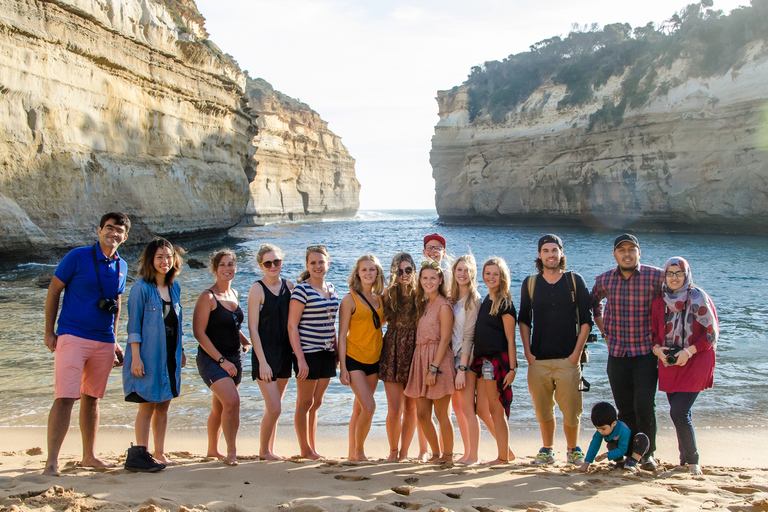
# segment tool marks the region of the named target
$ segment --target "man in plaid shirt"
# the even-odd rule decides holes
[[[633,436],[639,432],[645,433],[650,441],[650,446],[642,462],[642,469],[654,470],[657,464],[653,457],[657,427],[655,409],[655,398],[658,376],[658,360],[652,352],[651,301],[660,292],[664,277],[663,269],[639,264],[640,252],[638,239],[629,233],[615,238],[613,255],[619,266],[596,277],[591,294],[594,320],[607,344],[609,353],[607,372],[619,419],[629,426]],[[607,299],[604,312],[602,303],[603,299]]]

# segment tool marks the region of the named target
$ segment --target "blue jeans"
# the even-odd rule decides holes
[[[680,465],[699,464],[699,456],[697,450],[696,443],[692,421],[691,409],[699,393],[700,392],[677,392],[666,394],[670,405],[670,415],[676,430],[680,455]]]

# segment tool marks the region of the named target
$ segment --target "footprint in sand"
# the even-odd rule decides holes
[[[393,502],[392,505],[399,508],[411,510],[417,510],[421,508],[420,504],[404,502],[397,501],[399,502]]]
[[[419,482],[419,478],[415,477],[408,477],[410,478],[405,478],[405,483],[412,485],[414,485],[418,483]]]
[[[370,478],[365,476],[359,475],[355,475],[340,474],[333,477],[338,480],[351,481],[357,481],[370,480]]]
[[[455,499],[461,499],[463,493],[447,492],[442,493],[444,494],[450,498]]]
[[[513,505],[513,508],[517,508],[525,510],[547,511],[548,510],[556,510],[558,509],[548,502],[540,502],[524,502]]]
[[[406,486],[400,486],[392,487],[391,490],[396,493],[405,496],[409,496],[413,488],[408,485],[404,485]]]
[[[760,492],[760,490],[750,486],[719,486],[720,489],[737,494],[752,494]]]

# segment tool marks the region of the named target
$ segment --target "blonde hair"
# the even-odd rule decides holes
[[[284,259],[284,252],[278,247],[272,244],[266,243],[261,245],[257,253],[257,262],[260,266],[262,264],[264,255],[270,252],[274,252],[280,259]]]
[[[491,297],[492,303],[490,314],[494,316],[498,314],[500,309],[508,309],[512,304],[512,299],[510,289],[511,279],[509,269],[504,259],[492,255],[483,265],[483,274],[487,266],[496,265],[500,271],[500,284],[495,294]]]
[[[470,312],[476,305],[476,300],[480,298],[480,294],[477,290],[478,286],[477,277],[477,267],[475,257],[470,253],[457,258],[452,266],[453,279],[451,281],[451,287],[450,291],[452,300],[457,301],[459,296],[459,285],[456,280],[455,274],[458,264],[463,261],[467,267],[470,280],[468,286],[468,290],[467,299],[465,303],[465,311]]]
[[[417,277],[416,266],[410,254],[406,252],[399,252],[393,256],[390,269],[389,283],[383,295],[384,316],[390,324],[394,324],[398,327],[406,327],[414,325],[418,318],[415,314],[415,308],[412,308],[410,317],[403,323],[399,317],[399,307],[398,298],[403,297],[413,301],[415,298],[417,286]],[[413,269],[405,288],[404,292],[401,290],[400,281],[398,274],[399,268],[402,262],[408,262]]]
[[[437,272],[441,279],[438,289],[438,294],[447,298],[447,292],[444,273],[441,267],[435,268],[431,266],[422,266],[418,275],[418,282],[415,301],[416,307],[416,317],[419,318],[425,313],[427,300],[426,295],[420,281],[422,273],[426,270],[432,270]]]
[[[369,253],[358,258],[352,271],[347,280],[350,291],[362,293],[362,283],[359,274],[360,267],[363,261],[371,261],[375,266],[377,270],[377,276],[372,288],[372,292],[378,295],[384,290],[385,284],[383,269],[380,262],[376,256]]]
[[[305,265],[308,261],[310,254],[315,253],[321,254],[325,256],[328,261],[330,261],[330,257],[326,247],[322,245],[316,245],[307,247],[305,257]],[[310,272],[307,270],[302,271],[297,280],[298,284],[306,280],[310,277]]]
[[[230,256],[235,264],[237,263],[237,258],[235,254],[230,248],[224,248],[219,250],[212,255],[210,259],[210,266],[212,273],[216,274],[218,266],[225,255],[226,256]]]

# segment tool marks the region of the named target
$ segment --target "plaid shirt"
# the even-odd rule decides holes
[[[660,294],[665,272],[659,268],[639,264],[628,280],[623,277],[618,267],[597,276],[591,293],[593,317],[598,318],[603,316],[602,300],[607,298],[603,322],[609,355],[617,357],[631,357],[648,354],[652,351],[651,306],[653,298]]]

